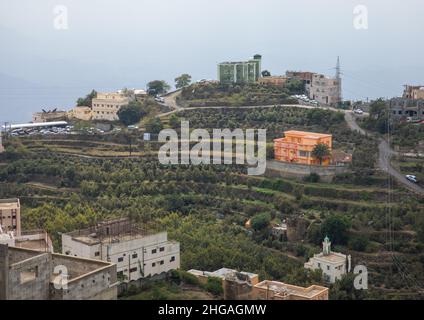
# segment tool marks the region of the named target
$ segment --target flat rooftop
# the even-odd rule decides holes
[[[0,199],[0,209],[6,209],[19,207],[20,205],[19,199],[15,198],[10,198],[12,199]]]
[[[292,285],[281,282],[265,280],[255,285],[256,288],[273,291],[275,293],[283,296],[285,295],[289,296],[291,295],[310,299],[314,297],[319,294],[328,290],[328,288],[316,285],[311,286],[306,288]]]
[[[335,252],[331,252],[329,255],[325,255],[322,253],[320,253],[316,255],[314,255],[314,258],[330,262],[335,263],[341,263],[345,262],[347,257],[344,254]]]
[[[308,138],[317,138],[332,137],[332,135],[330,134],[325,134],[312,132],[300,131],[294,130],[284,131],[285,136],[294,136]]]
[[[145,230],[139,227],[128,219],[124,218],[101,222],[94,226],[84,229],[76,230],[65,234],[71,236],[73,240],[78,241],[87,245],[93,245],[101,243],[110,243],[123,242],[142,238],[161,233],[153,230]]]
[[[69,280],[84,276],[92,272],[94,272],[100,269],[111,266],[113,264],[99,260],[88,259],[77,257],[73,257],[60,254],[42,252],[34,250],[15,247],[8,247],[8,254],[10,265],[11,267],[24,261],[28,260],[44,255],[51,255],[53,265],[63,265],[67,267],[68,277],[69,275]],[[53,275],[52,278],[56,278]]]

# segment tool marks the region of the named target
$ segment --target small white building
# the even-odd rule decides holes
[[[137,228],[127,219],[120,219],[107,222],[103,222],[92,228],[71,232],[66,234],[62,234],[62,253],[67,255],[100,260],[110,262],[117,264],[117,268],[118,280],[125,282],[136,280],[149,276],[153,276],[161,273],[180,268],[180,246],[178,242],[167,240],[167,232],[151,233],[147,233]]]
[[[286,223],[282,223],[272,227],[271,232],[272,236],[280,241],[287,237],[287,225]]]
[[[325,280],[330,283],[334,283],[335,281],[340,279],[345,274],[350,271],[350,265],[351,257],[341,253],[331,251],[331,243],[328,237],[325,237],[323,244],[323,250],[320,254],[315,254],[309,261],[304,264],[304,268],[314,270],[321,269],[323,273]]]

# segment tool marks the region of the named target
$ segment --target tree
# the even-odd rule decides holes
[[[321,226],[321,234],[322,238],[326,236],[330,238],[333,243],[340,244],[346,244],[348,237],[348,231],[350,227],[350,223],[345,216],[337,215],[332,215],[325,220]]]
[[[206,290],[216,296],[220,295],[223,293],[223,289],[222,284],[223,283],[221,278],[215,277],[208,277],[206,285]]]
[[[305,93],[305,86],[302,80],[290,79],[285,83],[284,87],[288,90],[290,94],[301,94]]]
[[[270,77],[271,75],[271,73],[267,70],[265,70],[261,72],[263,78],[264,77]]]
[[[174,114],[172,114],[169,119],[169,124],[171,128],[175,129],[179,127],[180,125],[180,119]]]
[[[92,107],[92,99],[96,97],[97,96],[97,92],[93,89],[90,93],[85,96],[87,97],[82,98],[78,98],[77,102],[77,106],[85,106]]]
[[[153,95],[162,94],[166,93],[170,88],[169,84],[162,80],[155,80],[148,83],[147,86],[149,94]]]
[[[318,143],[314,148],[312,152],[312,156],[319,160],[320,164],[321,166],[323,161],[323,160],[329,157],[330,156],[330,152],[329,148],[326,144],[322,143]]]
[[[187,74],[182,74],[182,75],[176,78],[175,79],[175,86],[177,89],[182,88],[188,86],[191,82],[191,75]]]
[[[119,120],[126,126],[134,124],[139,122],[142,117],[146,115],[146,114],[140,102],[134,101],[132,101],[126,106],[121,107],[118,113]]]
[[[266,213],[262,213],[255,215],[251,220],[251,225],[254,230],[261,230],[269,226],[271,219],[271,218],[270,214]]]
[[[146,129],[146,133],[147,132],[158,134],[163,128],[163,125],[160,119],[155,117],[153,118],[151,118],[147,121],[145,125]]]

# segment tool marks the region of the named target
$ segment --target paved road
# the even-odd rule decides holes
[[[378,148],[379,152],[378,163],[378,167],[382,170],[386,172],[390,175],[396,180],[410,190],[422,195],[424,195],[424,189],[417,184],[411,182],[406,179],[404,175],[396,170],[391,164],[390,160],[392,156],[398,153],[392,150],[387,141],[382,138],[379,138],[379,144]],[[355,120],[355,117],[352,112],[345,112],[345,119],[348,125],[352,131],[356,131],[364,135],[368,134],[365,130],[359,127]]]
[[[410,190],[422,195],[424,195],[424,188],[407,180],[404,175],[394,169],[390,162],[391,157],[397,153],[392,150],[387,142],[383,139],[379,137],[379,147],[378,145],[379,153],[378,164],[379,168],[389,174],[400,183]],[[166,105],[173,109],[172,111],[158,115],[158,117],[163,117],[178,112],[186,110],[207,109],[243,109],[266,108],[276,107],[275,105],[253,106],[240,106],[236,107],[222,106],[200,107],[190,107],[184,108],[177,105],[176,98],[180,93],[180,90],[164,97]],[[350,129],[365,135],[369,134],[356,123],[355,116],[353,112],[349,110],[342,110],[330,107],[322,107],[302,105],[279,105],[279,107],[295,107],[308,109],[317,108],[340,112],[344,113],[347,124]],[[366,116],[369,114],[365,113],[361,116]]]

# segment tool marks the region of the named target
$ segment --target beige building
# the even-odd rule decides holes
[[[34,113],[32,117],[32,122],[35,123],[53,122],[58,121],[62,121],[67,119],[67,112],[65,111],[60,111],[54,110],[52,111],[46,111]]]
[[[321,269],[324,277],[324,280],[330,283],[334,283],[336,280],[340,280],[344,274],[350,271],[350,267],[351,257],[341,253],[331,251],[331,243],[328,237],[325,237],[323,244],[323,250],[320,254],[315,254],[309,261],[304,264],[304,268],[314,270]]]
[[[68,112],[68,117],[72,119],[76,119],[85,121],[89,121],[91,120],[93,116],[93,112],[91,108],[86,106],[77,106]]]
[[[311,83],[306,85],[306,90],[310,98],[322,104],[335,106],[341,102],[341,79],[327,77],[321,74],[312,74],[312,78]]]
[[[264,85],[270,85],[274,86],[283,87],[286,82],[287,82],[288,78],[284,76],[270,76],[266,77],[261,77],[258,79],[258,83]]]
[[[420,85],[417,86],[405,85],[404,88],[403,98],[407,99],[418,100],[423,100],[424,98],[424,86]]]
[[[20,203],[19,199],[0,199],[0,227],[1,225],[4,232],[13,232],[13,236],[21,236],[20,208]]]
[[[14,247],[34,250],[46,252],[53,252],[53,244],[51,239],[48,233],[43,230],[36,230],[22,231],[20,236],[14,236],[13,232],[5,232],[0,225],[0,244],[6,244]]]
[[[167,272],[171,270],[180,268],[180,246],[178,242],[167,240],[167,232],[151,233],[146,232],[138,228],[128,219],[120,219],[101,223],[91,228],[79,230],[62,235],[62,253],[71,256],[81,257],[93,259],[97,259],[117,264],[118,279],[124,282],[128,282],[149,276],[152,276]]]
[[[59,254],[19,248],[0,245],[0,300],[117,300],[117,288],[116,265],[111,263],[101,261],[71,257]]]
[[[116,121],[119,119],[117,114],[121,107],[127,105],[134,98],[123,93],[97,93],[97,97],[92,100],[92,120]]]
[[[328,300],[329,290],[328,288],[322,286],[314,285],[306,288],[283,283],[284,282],[270,281],[266,280],[254,285],[252,290],[251,299],[254,300]]]

